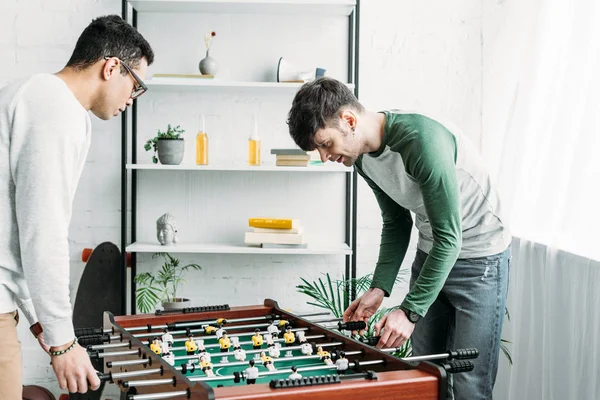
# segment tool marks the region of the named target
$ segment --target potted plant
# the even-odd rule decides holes
[[[148,151],[153,150],[152,162],[156,164],[160,160],[161,164],[168,165],[177,165],[181,163],[184,153],[184,139],[179,136],[185,132],[179,125],[173,128],[169,123],[167,129],[164,133],[159,129],[156,137],[147,140],[144,146],[145,150]]]
[[[180,266],[180,260],[172,256],[168,253],[156,253],[152,255],[153,260],[161,256],[165,261],[157,275],[146,272],[139,274],[135,276],[135,282],[138,286],[136,290],[136,301],[138,309],[143,313],[147,313],[152,312],[157,303],[161,302],[164,309],[179,309],[187,307],[190,299],[177,298],[177,292],[178,286],[185,281],[183,277],[184,272],[191,269],[200,271],[201,267],[197,264],[191,263],[184,266]]]

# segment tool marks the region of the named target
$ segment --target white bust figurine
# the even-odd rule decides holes
[[[171,214],[166,213],[159,218],[156,223],[157,225],[157,238],[161,245],[168,245],[172,243],[177,243],[178,241],[177,228],[176,224],[175,219]]]

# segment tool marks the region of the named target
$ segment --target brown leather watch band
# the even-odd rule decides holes
[[[30,328],[29,328],[34,337],[37,338],[39,334],[41,334],[43,331],[41,324],[38,322],[30,326]]]

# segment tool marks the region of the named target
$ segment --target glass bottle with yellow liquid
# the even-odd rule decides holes
[[[201,129],[198,133],[196,139],[196,165],[208,165],[208,137],[206,131],[205,132],[204,116],[202,116],[201,121]]]
[[[256,118],[254,118],[254,126],[248,141],[248,165],[253,166],[259,166],[261,162],[260,159],[260,140],[258,135],[257,122]]]

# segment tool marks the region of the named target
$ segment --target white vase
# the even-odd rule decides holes
[[[207,49],[205,58],[200,61],[199,65],[199,69],[202,75],[215,75],[217,71],[217,64],[215,60],[210,56],[209,51]]]

